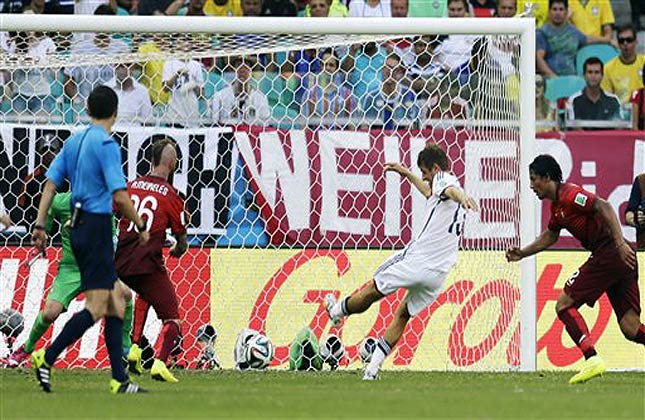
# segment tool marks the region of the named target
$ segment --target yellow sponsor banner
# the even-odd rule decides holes
[[[392,295],[378,303],[364,313],[349,317],[341,326],[332,328],[322,304],[323,298],[327,293],[334,293],[339,297],[348,295],[370,280],[380,265],[391,255],[393,251],[357,250],[273,250],[213,249],[212,254],[212,322],[219,332],[218,347],[224,367],[233,367],[232,355],[237,334],[246,327],[264,331],[276,347],[275,366],[286,366],[288,361],[288,346],[300,329],[309,325],[320,338],[332,332],[340,336],[346,347],[350,366],[359,367],[357,348],[366,336],[381,337],[406,291]],[[442,292],[434,303],[411,321],[399,344],[384,366],[389,369],[442,370],[474,370],[504,369],[518,364],[519,314],[519,264],[506,264],[502,251],[460,252],[458,265],[453,269]]]
[[[589,253],[581,251],[551,251],[538,254],[538,323],[537,327],[538,337],[538,369],[569,369],[576,368],[583,358],[555,314],[555,306],[557,298],[566,282],[588,258]],[[645,348],[626,339],[621,332],[609,301],[605,295],[591,308],[585,305],[579,311],[587,323],[591,336],[596,343],[596,349],[606,363],[608,368],[619,369],[645,369]],[[645,254],[639,251],[639,278],[641,282],[645,275]],[[645,301],[645,287],[640,283],[640,304]]]
[[[288,361],[288,346],[300,329],[309,325],[320,338],[332,333],[340,336],[347,349],[347,363],[352,367],[359,367],[358,346],[366,336],[380,337],[391,320],[396,307],[404,296],[405,290],[390,296],[373,306],[364,313],[351,316],[339,327],[332,328],[321,302],[327,293],[335,293],[337,297],[346,296],[372,279],[373,273],[393,252],[370,250],[225,250],[213,249],[212,254],[212,323],[219,330],[218,347],[225,368],[233,367],[232,353],[237,334],[244,328],[254,328],[267,334],[276,347],[275,366],[286,366]],[[519,264],[507,264],[502,251],[463,251],[442,292],[433,304],[411,320],[401,340],[384,366],[388,369],[439,370],[475,370],[508,369],[519,364]],[[538,255],[538,369],[575,369],[582,357],[555,315],[555,303],[565,282],[587,258],[588,253],[581,251],[547,251]],[[609,368],[626,369],[645,369],[645,350],[622,336],[607,300],[604,296],[593,309],[584,307],[581,312],[589,324],[591,334]],[[644,257],[639,255],[641,279],[645,264]]]

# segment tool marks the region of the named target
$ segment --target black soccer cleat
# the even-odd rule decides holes
[[[45,349],[40,349],[32,354],[31,359],[32,365],[35,371],[37,379],[44,392],[51,393],[51,383],[52,369],[45,361]]]
[[[140,393],[146,393],[150,391],[141,387],[137,384],[128,380],[124,382],[119,382],[115,379],[111,379],[110,384],[110,392],[113,394],[123,393],[127,394]]]

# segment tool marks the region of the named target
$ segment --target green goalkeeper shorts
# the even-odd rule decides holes
[[[46,300],[53,300],[62,304],[65,310],[67,310],[71,302],[81,293],[80,272],[78,266],[63,265],[59,265],[57,274],[55,278],[51,289]]]

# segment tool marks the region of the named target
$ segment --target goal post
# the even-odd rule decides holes
[[[319,304],[325,291],[346,294],[356,289],[392,251],[403,248],[422,225],[423,202],[407,183],[375,167],[396,159],[416,168],[416,155],[426,142],[435,141],[445,148],[461,183],[484,207],[481,215],[468,215],[458,263],[438,300],[412,323],[387,368],[505,370],[536,370],[536,258],[525,258],[518,266],[504,261],[504,248],[533,242],[538,224],[537,203],[529,187],[528,166],[535,154],[535,24],[533,19],[433,18],[384,19],[338,18],[220,18],[204,17],[0,15],[0,32],[6,34],[6,49],[0,52],[0,80],[3,91],[0,127],[8,167],[1,168],[0,203],[15,220],[15,227],[2,234],[2,306],[36,312],[51,282],[60,248],[48,254],[50,260],[27,266],[29,218],[19,202],[20,182],[39,165],[45,152],[41,143],[63,138],[89,121],[82,111],[82,90],[92,67],[109,66],[115,79],[120,64],[149,90],[152,110],[143,116],[139,107],[120,116],[114,132],[122,146],[126,176],[131,179],[149,169],[148,142],[163,136],[174,138],[180,150],[180,165],[173,184],[186,195],[192,218],[189,228],[191,251],[179,261],[168,259],[186,322],[184,346],[190,364],[199,351],[196,332],[202,324],[212,322],[219,333],[220,356],[230,368],[229,354],[240,328],[249,327],[265,332],[276,346],[276,365],[287,367],[289,342],[301,327],[309,326],[320,340],[332,333],[340,336],[347,347],[346,364],[358,366],[361,341],[368,335],[381,334],[402,295],[394,295],[378,304],[360,321],[348,320],[345,329],[331,329]],[[436,59],[448,35],[472,36],[461,67],[419,65],[416,58],[426,52]],[[128,48],[105,53],[76,54],[74,48],[89,34],[106,34]],[[9,34],[54,33],[64,40],[44,56],[31,57],[31,42]],[[91,342],[84,342],[66,360],[69,366],[104,366],[107,355],[90,352]],[[394,95],[381,92],[385,72],[405,68],[404,82],[396,86],[397,104],[387,102]],[[245,93],[243,102],[233,88],[248,57],[250,76],[258,94]],[[167,84],[176,68],[165,69],[172,60],[185,64],[188,83],[176,88]],[[34,68],[49,78],[44,100],[28,77]],[[142,51],[143,40],[165,40],[165,47]],[[155,93],[145,66],[157,62]],[[313,51],[303,75],[297,73],[306,51]],[[149,322],[145,333],[155,339],[160,325]],[[16,342],[24,341],[35,312],[26,315],[26,330]],[[337,60],[328,74],[324,50]],[[420,353],[438,351],[441,362],[428,361],[433,356]],[[428,51],[414,51],[416,41],[422,41]],[[387,69],[390,56],[397,55],[395,68]],[[371,43],[378,52],[361,56]],[[232,304],[230,317],[221,309]]]

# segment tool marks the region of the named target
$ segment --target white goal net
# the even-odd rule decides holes
[[[36,213],[46,167],[69,135],[90,122],[83,106],[90,91],[101,83],[115,88],[120,98],[118,118],[113,135],[121,145],[124,171],[129,181],[150,171],[150,145],[165,136],[176,143],[180,162],[172,183],[185,195],[190,221],[188,232],[190,250],[180,259],[165,259],[179,298],[183,339],[174,356],[178,366],[198,368],[202,347],[196,331],[210,323],[218,334],[213,346],[224,368],[233,368],[233,349],[238,333],[245,327],[267,334],[275,347],[274,367],[289,367],[289,346],[302,328],[310,328],[322,347],[330,335],[338,336],[345,350],[340,367],[360,367],[360,346],[367,337],[381,337],[405,292],[390,295],[365,312],[333,328],[321,302],[327,292],[344,297],[362,286],[389,255],[405,246],[424,225],[425,200],[404,178],[382,171],[385,162],[400,162],[418,172],[416,154],[432,141],[447,151],[451,171],[482,209],[467,216],[457,262],[437,300],[412,320],[385,365],[388,369],[488,370],[531,369],[535,343],[529,343],[534,326],[534,277],[522,281],[521,266],[505,262],[504,248],[519,244],[534,216],[523,200],[533,114],[530,107],[532,74],[519,71],[530,51],[521,25],[478,23],[481,33],[464,24],[438,18],[438,26],[411,21],[395,31],[378,19],[373,22],[384,34],[331,18],[328,32],[306,20],[296,32],[284,25],[285,20],[267,18],[259,28],[257,19],[236,19],[232,25],[206,24],[198,17],[188,33],[151,32],[150,19],[120,18],[121,32],[89,31],[94,19],[76,31],[62,18],[50,17],[49,23],[20,21],[21,28],[4,26],[0,36],[0,209],[10,216],[14,224],[0,232],[0,309],[12,308],[24,316],[24,331],[9,341],[14,349],[24,342],[54,280],[62,249],[56,224],[46,258],[33,258],[29,232]],[[109,366],[98,324],[61,357],[60,366],[79,367]],[[84,301],[81,294],[43,336],[36,348],[46,345]],[[154,347],[161,325],[152,310],[143,333]],[[158,28],[176,27],[177,19],[154,18]],[[0,342],[0,358],[9,354],[8,341]]]

